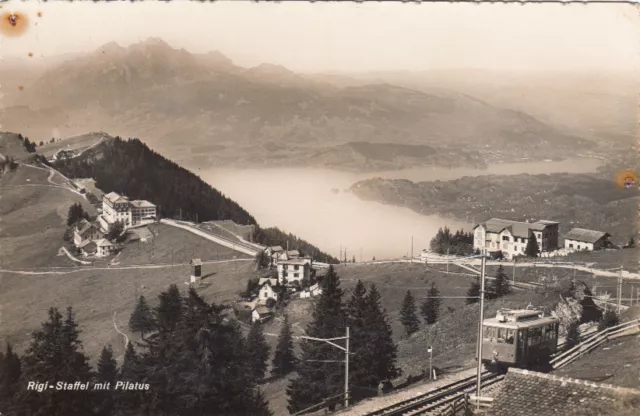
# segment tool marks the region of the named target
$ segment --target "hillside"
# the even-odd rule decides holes
[[[28,157],[29,153],[26,148],[24,142],[24,137],[18,134],[7,132],[0,132],[0,160],[4,160],[9,157],[18,161],[22,160]]]
[[[626,243],[633,233],[628,227],[636,220],[638,199],[640,193],[638,189],[617,189],[612,181],[584,174],[561,174],[535,175],[522,174],[518,175],[494,175],[463,178],[449,181],[413,182],[406,180],[369,179],[354,184],[351,189],[359,198],[404,206],[424,215],[437,214],[476,223],[494,217],[517,220],[532,218],[561,221],[561,233],[575,227],[608,231],[618,243]]]
[[[8,128],[20,129],[38,140],[49,140],[53,128],[64,137],[102,129],[124,137],[139,137],[155,149],[184,165],[203,158],[210,163],[244,165],[296,164],[301,160],[314,159],[312,155],[352,142],[439,146],[454,140],[457,146],[486,153],[486,145],[500,149],[508,159],[530,155],[549,157],[567,155],[579,148],[593,148],[593,143],[561,132],[522,112],[499,108],[462,94],[433,94],[383,83],[338,88],[327,83],[303,77],[285,68],[267,64],[248,69],[237,67],[219,52],[197,56],[174,48],[159,39],[151,39],[127,48],[111,43],[91,53],[66,61],[47,71],[0,111],[0,123]],[[427,163],[415,157],[399,163]],[[279,151],[267,149],[267,145],[280,147]],[[464,164],[464,159],[452,162]]]
[[[69,177],[92,178],[96,180],[96,186],[106,193],[117,192],[134,199],[145,199],[153,201],[160,209],[161,216],[178,217],[189,220],[195,220],[197,214],[199,221],[228,219],[241,224],[255,224],[255,219],[236,203],[202,181],[195,175],[151,150],[137,139],[123,140],[117,137],[105,140],[98,145],[86,151],[79,157],[60,160],[53,163],[54,167]]]

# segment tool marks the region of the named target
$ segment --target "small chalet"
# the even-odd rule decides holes
[[[97,252],[97,247],[96,243],[90,240],[84,240],[78,247],[82,254],[82,255],[86,257],[95,256]]]
[[[104,257],[109,255],[112,254],[115,248],[114,244],[113,244],[109,241],[105,239],[102,239],[95,241],[95,244],[97,249],[96,253],[96,257]]]
[[[259,299],[258,302],[264,305],[270,297],[276,301],[278,300],[278,294],[276,290],[274,290],[274,285],[271,284],[271,280],[276,280],[277,284],[277,279],[267,279],[260,287],[258,294]]]
[[[280,246],[270,246],[272,247],[268,247],[265,251],[266,256],[267,255],[270,260],[270,266],[276,266],[278,261],[278,258],[284,253],[284,249]]]
[[[300,293],[300,298],[305,298],[314,297],[322,294],[322,289],[319,285],[318,283],[317,283],[306,289]]]
[[[565,249],[576,250],[584,250],[591,251],[605,248],[610,245],[609,239],[610,234],[604,232],[579,228],[573,228],[564,236],[565,244]]]
[[[99,226],[88,221],[83,219],[74,227],[73,232],[74,236],[73,240],[76,247],[79,247],[82,242],[86,240],[97,240],[101,239],[105,237],[105,233],[101,231]]]
[[[265,306],[257,306],[252,312],[252,322],[254,323],[259,322],[263,322],[271,318],[272,316],[272,312]]]

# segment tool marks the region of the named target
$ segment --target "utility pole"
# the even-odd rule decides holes
[[[428,350],[429,356],[429,379],[431,379],[433,378],[432,373],[433,375],[432,366],[432,346],[429,346]]]
[[[516,267],[516,259],[517,259],[514,255],[513,264],[513,270],[512,283],[512,287],[515,287],[515,283]]]
[[[412,264],[413,262],[413,236],[411,238],[411,256],[410,260]]]
[[[478,344],[477,348],[478,356],[477,373],[477,377],[476,396],[479,398],[481,395],[482,381],[482,347],[483,331],[484,309],[485,287],[485,276],[486,254],[485,250],[483,248],[482,255],[481,279],[480,298],[480,318],[478,334]],[[477,404],[479,411],[479,400]]]
[[[362,263],[362,248],[361,246],[360,253],[360,263]]]
[[[449,271],[449,247],[447,247],[447,261],[446,272],[448,275]]]
[[[619,275],[618,288],[618,315],[622,314],[621,313],[621,307],[622,289],[622,282],[623,284],[622,274],[623,268],[621,264]]]
[[[344,362],[345,366],[345,384],[344,392],[345,400],[344,405],[347,409],[349,405],[349,339],[350,338],[349,331],[349,327],[346,327],[346,336],[342,337],[330,338],[326,339],[304,336],[299,336],[298,338],[306,339],[308,340],[324,342],[333,346],[345,352],[345,358]],[[333,342],[337,340],[345,340],[345,348]],[[338,361],[318,360],[321,362],[341,362],[343,361]],[[319,361],[317,360],[308,360],[311,361]]]

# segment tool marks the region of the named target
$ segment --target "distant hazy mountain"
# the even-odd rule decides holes
[[[389,84],[339,86],[325,78],[301,76],[281,66],[266,64],[247,69],[239,67],[219,52],[195,55],[181,49],[175,49],[160,39],[151,38],[144,42],[124,48],[114,43],[107,44],[93,52],[62,63],[47,71],[29,86],[7,107],[0,111],[0,123],[8,129],[23,131],[35,140],[49,139],[54,129],[64,136],[90,131],[107,130],[126,137],[137,137],[181,162],[210,153],[211,146],[216,145],[215,160],[221,163],[261,164],[299,162],[322,151],[353,142],[440,146],[455,144],[460,149],[491,149],[525,156],[530,152],[551,156],[593,143],[565,134],[523,112],[499,108],[463,94],[450,93],[434,94]]]

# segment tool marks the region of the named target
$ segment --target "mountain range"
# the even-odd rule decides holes
[[[220,52],[197,54],[174,48],[159,38],[151,38],[126,48],[114,43],[106,44],[91,53],[76,55],[71,59],[50,64],[36,76],[30,76],[20,92],[5,97],[5,105],[0,110],[0,124],[6,130],[20,131],[37,141],[95,131],[109,131],[124,137],[137,137],[156,150],[189,167],[199,164],[273,165],[278,164],[366,168],[384,168],[426,164],[480,163],[477,154],[500,153],[504,158],[549,157],[572,153],[577,148],[594,148],[594,142],[564,132],[522,111],[500,108],[465,94],[444,90],[433,93],[385,82],[349,82],[348,78],[327,75],[323,77],[300,74],[278,65],[264,64],[251,68],[241,68]],[[401,149],[392,150],[395,145],[428,146],[431,150],[423,157],[404,157]],[[393,157],[385,162],[370,156],[390,149]],[[341,152],[347,145],[353,157]],[[370,143],[365,152],[358,143]],[[11,82],[20,82],[14,73]],[[439,157],[426,157],[436,152]],[[372,153],[371,146],[379,148]]]

